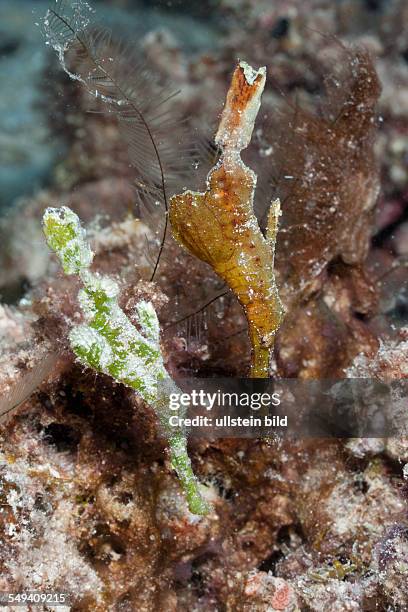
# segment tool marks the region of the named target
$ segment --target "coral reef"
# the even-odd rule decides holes
[[[118,305],[137,329],[136,303],[152,302],[161,324],[163,364],[174,379],[185,376],[245,376],[252,358],[245,311],[210,267],[185,251],[168,234],[153,284],[149,283],[163,236],[163,210],[142,204],[135,219],[135,185],[143,176],[135,166],[114,113],[106,113],[106,104],[57,69],[39,41],[38,67],[48,64],[44,81],[34,74],[43,105],[33,117],[49,116],[50,141],[42,190],[29,194],[22,180],[14,192],[30,195],[15,204],[1,224],[0,257],[0,399],[16,405],[37,389],[1,426],[0,493],[0,590],[44,589],[70,591],[72,610],[210,611],[227,610],[399,611],[407,608],[407,437],[338,440],[189,439],[187,452],[213,510],[201,518],[190,512],[157,424],[155,412],[130,388],[75,361],[69,342],[69,329],[84,323],[77,301],[78,279],[61,274],[42,237],[40,219],[46,208],[67,202],[84,222],[93,253],[95,270],[119,285]],[[219,167],[220,153],[212,144],[233,67],[240,56],[254,66],[266,66],[266,85],[250,146],[241,154],[245,165],[258,175],[254,206],[259,231],[265,232],[270,203],[279,196],[282,210],[274,271],[287,316],[276,336],[271,366],[274,376],[309,378],[373,378],[380,381],[407,380],[406,166],[408,113],[407,8],[405,1],[252,0],[183,3],[160,11],[129,1],[98,4],[98,13],[120,26],[113,32],[141,39],[140,54],[163,82],[170,81],[182,94],[168,101],[168,110],[186,118],[187,132],[206,146],[204,159],[192,152],[190,168],[173,193],[190,188],[205,191],[205,176],[212,167]],[[4,22],[16,13],[28,28],[27,3],[0,1],[0,8],[7,4]],[[82,70],[87,66],[76,53],[67,54],[67,67]],[[63,147],[52,172],[49,167],[56,141]],[[167,133],[169,146],[178,151],[178,130]],[[205,20],[196,21],[186,13],[205,12]],[[24,142],[36,147],[26,128]],[[11,205],[6,179],[2,191]],[[40,119],[34,135],[43,134]],[[4,80],[10,93],[14,83]]]

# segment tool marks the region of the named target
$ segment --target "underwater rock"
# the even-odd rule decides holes
[[[244,376],[250,357],[244,316],[238,305],[207,267],[168,242],[156,284],[138,282],[149,275],[153,258],[144,236],[154,243],[154,219],[134,220],[134,194],[126,150],[113,119],[91,112],[101,108],[76,86],[62,80],[46,90],[56,114],[50,118],[50,129],[67,147],[64,160],[52,153],[51,165],[58,162],[47,189],[20,203],[5,222],[0,254],[0,291],[13,306],[0,307],[0,391],[3,395],[26,375],[48,349],[63,354],[53,372],[1,430],[0,493],[0,589],[68,588],[74,592],[73,608],[91,610],[190,611],[294,609],[346,611],[405,609],[407,598],[406,480],[407,438],[336,441],[189,440],[189,448],[194,468],[207,487],[215,513],[197,522],[188,511],[150,409],[119,384],[74,365],[66,343],[69,329],[78,319],[75,283],[62,277],[41,239],[40,216],[45,207],[66,202],[83,218],[92,237],[97,269],[121,281],[121,305],[130,319],[139,298],[152,300],[164,328],[163,351],[172,376]],[[406,10],[405,2],[328,2],[324,0],[240,1],[222,0],[190,7],[191,11],[211,10],[220,23],[206,22],[200,29],[190,17],[180,20],[175,11],[133,10],[137,3],[118,0],[114,8],[98,3],[102,16],[142,41],[151,60],[164,76],[171,76],[184,91],[176,100],[193,133],[204,134],[208,143],[222,105],[230,73],[238,55],[258,66],[268,63],[273,90],[264,92],[265,115],[290,101],[277,95],[278,87],[287,95],[299,87],[307,109],[318,109],[325,66],[316,63],[320,50],[335,58],[340,45],[330,34],[355,42],[364,39],[375,58],[382,82],[380,137],[374,149],[381,166],[384,211],[375,230],[371,211],[379,175],[351,176],[362,198],[351,206],[352,233],[338,211],[319,226],[329,250],[319,257],[305,301],[289,312],[288,328],[278,341],[277,370],[281,375],[305,377],[339,376],[387,379],[406,377],[407,333],[389,326],[404,327],[406,271],[394,256],[404,249],[403,237],[393,244],[390,236],[403,220],[405,202],[407,109]],[[271,150],[260,141],[268,120],[261,112],[254,134],[262,146],[249,153],[245,163],[257,170],[261,159],[270,166]],[[24,30],[33,24],[25,2],[7,3],[8,15],[25,15]],[[301,284],[310,282],[306,257],[293,266]],[[7,56],[0,61],[11,67],[15,44],[5,36]],[[269,190],[260,168],[258,189],[262,199]],[[217,163],[216,150],[207,164],[202,163],[199,175]],[[119,9],[132,6],[132,17]]]
[[[281,578],[277,578],[270,573],[253,571],[246,578],[244,585],[243,592],[237,597],[233,594],[227,602],[226,609],[230,611],[249,612],[299,612],[300,610],[298,598],[292,586],[287,582]]]
[[[407,361],[408,341],[408,331],[406,327],[398,331],[397,338],[387,340],[381,343],[378,352],[370,359],[363,355],[358,355],[355,359],[353,363],[348,369],[346,373],[349,378],[368,377],[377,377],[381,380],[403,379],[408,377],[408,365]]]
[[[373,548],[389,527],[396,521],[403,519],[405,508],[404,499],[393,486],[387,477],[386,465],[378,458],[373,459],[363,472],[349,472],[344,469],[344,463],[333,445],[324,447],[309,456],[308,465],[299,482],[299,487],[295,493],[297,501],[299,518],[303,529],[313,550],[318,551],[320,561],[329,560],[343,556],[348,559],[358,559],[359,565],[366,565],[370,562]],[[328,467],[323,476],[319,465],[323,460]]]
[[[381,588],[391,606],[393,606],[397,609],[404,609],[408,600],[408,583],[407,579],[408,569],[408,529],[405,523],[393,527],[378,547],[376,560],[373,564],[380,573],[381,579]]]

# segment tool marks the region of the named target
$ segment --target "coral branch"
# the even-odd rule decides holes
[[[154,408],[168,439],[171,463],[178,475],[192,513],[204,515],[209,511],[209,506],[200,494],[187,452],[187,441],[182,431],[171,428],[168,423],[168,389],[178,392],[177,388],[165,369],[160,344],[159,322],[153,306],[150,302],[140,301],[136,308],[142,334],[135,328],[118,304],[119,285],[111,279],[92,273],[89,269],[94,256],[87,242],[85,233],[76,214],[65,206],[59,209],[47,208],[43,218],[44,232],[49,246],[58,256],[66,273],[78,275],[84,285],[78,297],[86,322],[72,329],[70,335],[71,347],[82,364],[109,375],[116,380],[134,389],[140,397]],[[164,384],[159,391],[159,380]]]
[[[266,79],[266,69],[262,68],[256,71],[244,62],[240,62],[234,73],[215,141],[222,149],[221,159],[209,174],[207,190],[203,193],[187,191],[172,198],[170,206],[170,218],[175,238],[193,254],[211,266],[221,278],[225,280],[243,307],[247,319],[252,350],[251,377],[267,377],[269,373],[269,362],[275,334],[282,320],[283,311],[274,278],[274,254],[280,206],[278,199],[272,203],[269,215],[269,225],[266,238],[262,234],[253,209],[254,194],[257,178],[254,172],[243,164],[240,153],[250,142]]]

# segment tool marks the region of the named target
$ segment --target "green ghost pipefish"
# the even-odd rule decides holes
[[[47,208],[43,217],[43,228],[49,247],[59,256],[65,274],[78,276],[84,285],[77,296],[86,323],[72,327],[69,337],[72,350],[83,365],[111,376],[115,380],[134,389],[145,402],[152,406],[167,436],[171,463],[179,478],[191,512],[198,515],[206,515],[210,510],[210,506],[199,491],[199,484],[193,472],[187,449],[186,437],[182,430],[170,428],[168,420],[169,415],[168,396],[165,390],[179,391],[165,369],[160,344],[160,330],[158,318],[152,303],[141,300],[136,307],[137,319],[142,332],[136,329],[118,304],[119,286],[114,280],[90,271],[93,255],[78,217],[69,207]]]

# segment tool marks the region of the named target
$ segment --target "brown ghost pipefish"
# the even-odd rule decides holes
[[[283,309],[275,282],[274,269],[274,256],[280,206],[279,200],[275,200],[270,207],[266,236],[262,234],[253,207],[257,176],[241,159],[241,151],[249,145],[266,80],[266,68],[255,70],[245,62],[240,62],[234,72],[215,141],[222,151],[221,158],[208,175],[206,191],[202,193],[189,191],[172,197],[170,203],[170,218],[175,238],[191,253],[210,265],[227,284],[236,296],[242,306],[246,316],[252,351],[250,376],[263,378],[268,377],[275,334],[283,318]]]

